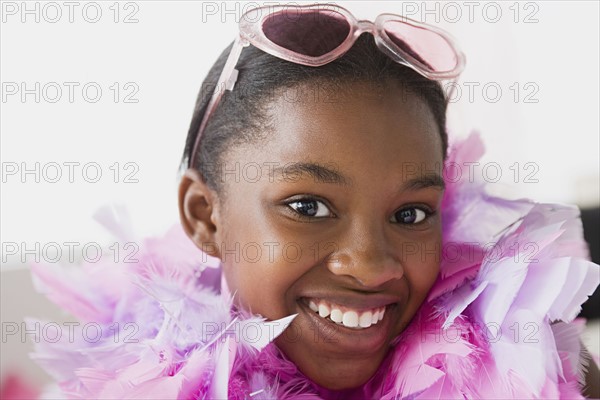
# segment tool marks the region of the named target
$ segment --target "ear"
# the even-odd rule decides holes
[[[187,169],[184,174],[180,183],[178,194],[179,211],[181,223],[184,230],[193,242],[206,253],[212,256],[220,258],[219,250],[219,246],[215,245],[216,241],[217,231],[219,224],[219,215],[218,198],[216,192],[209,188],[202,178],[199,172],[194,169]]]

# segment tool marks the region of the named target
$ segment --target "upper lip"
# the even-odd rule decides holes
[[[360,311],[383,307],[392,304],[399,303],[402,299],[396,295],[385,294],[381,293],[368,293],[360,294],[344,293],[336,294],[321,292],[304,293],[301,298],[321,300],[330,303],[345,306]]]

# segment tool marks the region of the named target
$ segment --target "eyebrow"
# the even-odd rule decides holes
[[[335,170],[322,165],[306,162],[293,162],[282,166],[273,168],[273,174],[280,173],[285,177],[288,175],[296,176],[307,175],[311,177],[316,181],[322,183],[332,183],[345,186],[352,186],[352,180],[346,177]],[[438,174],[424,174],[406,181],[401,188],[402,191],[407,190],[414,191],[429,188],[437,188],[441,190],[445,190],[445,183],[442,177]]]
[[[428,188],[437,188],[441,190],[445,190],[445,183],[442,177],[438,174],[425,174],[407,181],[403,185],[402,190],[418,190]]]
[[[351,180],[333,169],[329,168],[326,166],[313,163],[303,162],[294,162],[292,163],[288,163],[283,166],[273,168],[273,173],[281,173],[285,177],[290,175],[294,176],[309,175],[317,182],[326,183],[332,183],[347,186],[351,186]]]

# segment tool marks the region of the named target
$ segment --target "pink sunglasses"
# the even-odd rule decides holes
[[[192,151],[190,166],[194,165],[200,138],[223,95],[225,90],[233,90],[239,72],[235,68],[243,48],[251,44],[263,51],[284,60],[308,66],[317,67],[332,62],[349,50],[360,35],[366,31],[372,34],[379,49],[397,63],[407,66],[430,80],[456,79],[464,69],[465,57],[449,34],[442,29],[395,14],[381,14],[373,22],[366,20],[358,20],[347,10],[335,4],[315,4],[302,6],[295,5],[267,6],[250,9],[240,19],[239,32],[202,119]]]

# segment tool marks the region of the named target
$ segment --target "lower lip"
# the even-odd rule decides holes
[[[314,334],[313,341],[330,346],[345,354],[354,353],[372,352],[383,347],[391,337],[391,330],[393,315],[396,308],[396,304],[391,304],[386,307],[383,319],[377,323],[363,329],[349,328],[325,318],[320,317],[317,313],[311,310],[303,301],[299,300],[298,303],[303,313],[306,314],[312,327],[310,327]]]

